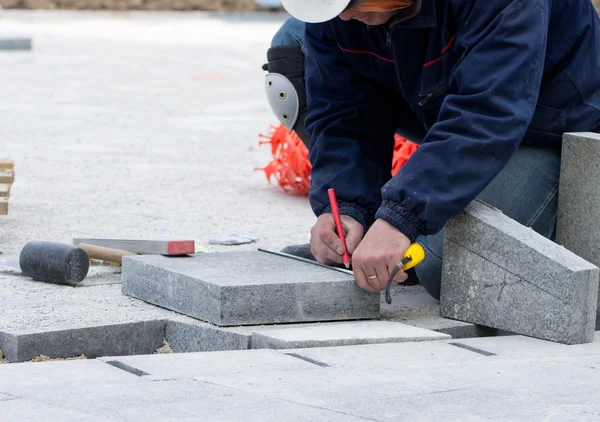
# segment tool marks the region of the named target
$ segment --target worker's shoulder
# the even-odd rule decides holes
[[[456,17],[465,19],[473,14],[478,15],[497,15],[505,11],[517,14],[519,10],[525,11],[532,10],[533,6],[538,5],[550,7],[552,4],[552,0],[496,0],[492,1],[486,0],[441,0],[445,5],[451,7]]]
[[[567,1],[547,0],[496,0],[492,1],[486,0],[441,0],[441,4],[445,6],[450,6],[458,16],[462,15],[466,17],[471,13],[481,14],[496,13],[504,11],[511,13],[516,13],[536,10],[532,7],[539,6],[550,11],[561,11],[566,12],[574,10],[587,12],[595,12],[590,0],[571,0]]]

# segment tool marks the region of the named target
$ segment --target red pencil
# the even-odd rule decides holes
[[[328,191],[332,213],[334,218],[336,229],[338,236],[343,242],[345,251],[343,255],[343,262],[347,269],[350,267],[350,257],[348,251],[344,232],[337,203],[335,192],[333,188],[329,188]]]

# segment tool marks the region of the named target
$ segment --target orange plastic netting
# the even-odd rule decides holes
[[[307,148],[294,131],[290,131],[281,124],[277,126],[271,126],[271,132],[267,135],[262,134],[258,135],[265,141],[259,141],[259,145],[270,144],[273,160],[263,168],[255,168],[255,171],[264,171],[268,181],[275,177],[280,187],[286,192],[292,194],[305,195],[309,193],[311,165],[309,161]],[[396,139],[392,167],[392,175],[396,174],[418,148],[419,146],[397,135]]]

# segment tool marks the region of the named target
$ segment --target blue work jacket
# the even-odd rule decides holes
[[[310,201],[316,216],[330,211],[327,188],[335,188],[341,213],[352,216],[367,228],[378,218],[387,221],[414,241],[420,235],[435,234],[441,230],[449,218],[463,209],[499,174],[521,143],[559,149],[564,132],[596,131],[600,130],[600,20],[589,0],[419,0],[418,12],[409,18],[396,18],[384,25],[369,26],[358,21],[343,21],[337,18],[325,23],[306,25],[306,77],[308,112],[305,124],[311,136],[309,157],[312,165]],[[421,146],[395,177],[391,177],[394,135],[398,131]]]

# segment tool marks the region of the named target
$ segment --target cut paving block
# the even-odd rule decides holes
[[[0,215],[7,215],[8,213],[9,208],[8,203],[8,198],[4,198],[0,197]]]
[[[252,348],[288,349],[301,348],[343,346],[353,345],[387,343],[426,341],[450,339],[451,336],[437,332],[395,322],[379,321],[355,321],[357,322],[329,323],[307,326],[300,326],[281,329],[270,329],[255,331],[252,336]]]
[[[21,37],[0,37],[0,51],[10,51],[31,50],[32,48],[32,42],[31,38]]]
[[[558,206],[556,242],[595,265],[600,267],[600,227],[599,223],[600,217],[600,134],[588,133],[578,133],[574,134],[565,134],[563,143]]]
[[[440,308],[442,316],[543,339],[568,344],[593,342],[597,304],[599,269],[580,257],[509,218],[498,210],[476,201],[469,205],[467,209],[451,219],[446,226]]]
[[[245,350],[250,348],[250,343],[251,337],[250,333],[237,333],[205,323],[195,324],[191,324],[175,321],[166,321],[165,338],[174,353],[201,352],[235,350]]]
[[[64,329],[44,330],[0,331],[0,348],[9,362],[23,362],[41,355],[45,355],[54,358],[66,358],[84,355],[89,358],[94,358],[102,356],[118,356],[148,354],[152,353],[164,344],[165,326],[165,320],[155,320],[121,324]]]
[[[135,256],[124,256],[122,270],[122,292],[126,295],[205,321],[221,326],[364,319],[378,317],[380,307],[380,294],[368,293],[357,287],[353,277],[337,271],[282,257],[261,252],[225,252],[227,253],[200,254],[189,257],[167,257],[159,255]]]

